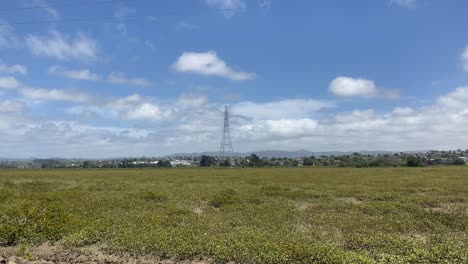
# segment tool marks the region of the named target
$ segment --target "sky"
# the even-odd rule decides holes
[[[0,157],[11,158],[47,157],[90,158],[157,156],[171,153],[217,151],[220,147],[224,106],[229,105],[231,132],[235,152],[269,150],[355,151],[370,150],[396,151],[468,149],[468,2],[453,0],[360,0],[352,1],[330,0],[193,0],[189,1],[177,0],[19,0],[2,2],[0,6],[0,150]]]

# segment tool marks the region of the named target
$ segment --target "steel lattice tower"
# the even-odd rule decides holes
[[[224,125],[220,149],[220,155],[223,157],[227,157],[231,158],[233,154],[233,147],[230,133],[229,120],[229,115],[228,106],[225,106],[224,117]]]

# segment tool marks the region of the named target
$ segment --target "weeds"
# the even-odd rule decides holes
[[[28,246],[49,242],[72,248],[94,246],[111,253],[120,254],[151,255],[179,260],[207,258],[217,262],[235,261],[241,263],[468,263],[468,169],[451,167],[428,169],[334,169],[330,168],[252,169],[96,170],[74,170],[0,171],[0,244],[21,246],[22,255],[28,256]]]

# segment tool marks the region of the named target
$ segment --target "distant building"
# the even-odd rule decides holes
[[[170,160],[171,166],[190,166],[192,165],[190,161],[184,160],[172,160],[171,162]]]

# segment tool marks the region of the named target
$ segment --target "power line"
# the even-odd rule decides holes
[[[108,0],[106,1],[100,1],[86,2],[72,3],[53,5],[36,6],[24,7],[12,8],[4,9],[0,9],[0,13],[8,12],[11,11],[15,12],[16,11],[22,11],[38,9],[43,9],[59,7],[83,6],[89,5],[106,4],[129,1],[136,1],[134,0]]]
[[[121,19],[125,18],[126,19],[145,18],[149,18],[150,16],[113,16],[109,17],[105,17],[87,18],[77,18],[65,19],[45,20],[30,21],[14,22],[8,24],[15,25],[20,25],[39,24],[60,23],[75,22],[88,22],[103,20],[108,20]]]
[[[103,20],[126,19],[150,18],[158,16],[166,15],[177,12],[175,9],[170,11],[163,12],[156,14],[140,16],[142,15],[115,16],[106,17],[84,18],[77,18],[61,19],[43,20],[27,21],[11,22],[8,24],[15,25],[22,25],[39,24],[58,23],[77,22],[81,22],[96,21]],[[215,11],[224,12],[233,11],[233,12],[245,10],[238,8],[230,8],[228,9],[215,9]],[[210,10],[198,10],[197,12],[203,13],[208,12],[214,12],[211,8]],[[190,12],[193,13],[195,12]]]

